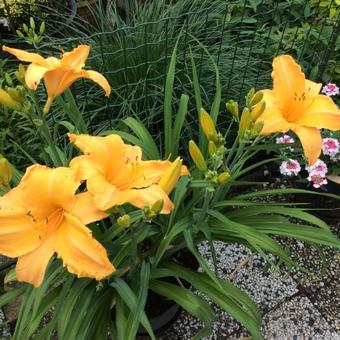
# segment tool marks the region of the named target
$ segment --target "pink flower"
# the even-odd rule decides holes
[[[308,175],[310,176],[306,179],[309,181],[313,183],[313,187],[315,188],[319,188],[323,185],[327,184],[328,183],[327,179],[320,175],[316,174],[311,174],[313,175]]]
[[[322,177],[326,177],[325,176],[328,170],[326,163],[319,159],[312,165],[310,166],[305,167],[308,172],[310,176],[313,175],[317,175]]]
[[[291,159],[287,160],[289,161],[283,161],[280,166],[280,173],[284,175],[291,176],[295,175],[295,176],[301,171],[301,167],[298,161]]]
[[[281,137],[276,138],[276,144],[292,143],[294,143],[294,139],[290,136],[286,134]]]
[[[339,152],[340,148],[340,144],[338,140],[339,139],[331,138],[324,138],[323,141],[322,150],[324,155],[327,155],[333,157]]]
[[[327,96],[334,96],[339,94],[339,87],[337,87],[337,85],[333,83],[328,83],[323,87],[322,92],[323,93]]]

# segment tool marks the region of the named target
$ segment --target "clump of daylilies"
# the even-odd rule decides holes
[[[54,252],[60,257],[69,271],[80,277],[92,277],[99,280],[113,273],[115,269],[108,258],[105,248],[93,238],[87,224],[99,221],[108,217],[111,209],[128,203],[138,208],[144,209],[148,206],[153,214],[168,214],[175,208],[168,196],[176,184],[180,176],[189,175],[187,169],[179,158],[173,162],[155,160],[143,161],[141,147],[125,144],[119,136],[114,134],[104,137],[70,134],[70,139],[84,154],[73,159],[68,167],[49,168],[38,164],[29,167],[18,185],[0,198],[0,252],[9,257],[18,257],[16,272],[17,280],[31,283],[37,287],[42,283],[47,265]],[[129,218],[124,215],[119,218],[119,225],[129,227]],[[80,185],[86,183],[86,191],[78,192]],[[3,179],[3,186],[8,186],[9,178]],[[3,161],[3,168],[8,169],[8,163]],[[115,161],[111,161],[114,154]]]
[[[128,204],[142,211],[141,218],[148,222],[160,214],[169,214],[175,207],[169,196],[181,176],[190,175],[180,157],[175,160],[143,160],[142,150],[139,146],[126,144],[119,135],[113,134],[104,137],[70,133],[68,138],[83,154],[72,159],[69,165],[52,168],[36,164],[29,167],[18,185],[11,190],[9,185],[13,169],[5,158],[0,158],[1,175],[0,188],[6,193],[0,199],[0,253],[9,257],[18,258],[16,273],[18,280],[31,283],[37,287],[42,283],[49,260],[56,253],[70,272],[82,277],[91,277],[99,280],[113,273],[116,269],[109,259],[106,250],[92,235],[87,225],[105,219],[112,213],[118,213],[117,224],[123,228],[128,228],[133,224],[131,216],[119,207]],[[250,141],[264,135],[292,130],[300,139],[311,170],[314,167],[322,149],[321,135],[318,129],[322,127],[334,130],[340,129],[340,112],[330,98],[319,94],[322,85],[306,79],[300,68],[290,56],[285,55],[273,59],[273,89],[256,92],[253,88],[246,97],[246,106],[240,115],[238,102],[230,101],[225,105],[238,124],[238,144],[227,150],[225,137],[216,130],[214,119],[202,108],[200,115],[200,123],[207,142],[206,151],[199,147],[192,139],[189,143],[189,153],[199,172],[210,185],[209,190],[212,194],[216,187],[228,183],[232,176],[229,166],[230,157],[238,148],[242,149]],[[45,124],[44,115],[48,113],[54,100],[66,90],[79,78],[90,78],[104,89],[106,97],[110,95],[111,89],[105,77],[98,72],[84,69],[85,62],[89,54],[89,46],[81,45],[72,51],[64,53],[60,59],[53,57],[43,58],[41,55],[3,46],[3,50],[15,55],[19,60],[30,63],[26,71],[21,64],[16,76],[20,83],[16,88],[8,77],[6,89],[0,89],[0,102],[13,110],[28,112],[30,107],[26,100],[25,91],[36,90],[40,82],[44,80],[48,97],[42,115],[33,116]],[[280,167],[288,174],[297,174],[301,169],[291,159]],[[43,137],[58,156],[56,148],[52,141],[46,124]],[[329,151],[332,139],[324,139],[324,148]],[[314,169],[310,174],[311,181],[316,182]],[[284,143],[291,141],[285,134]]]

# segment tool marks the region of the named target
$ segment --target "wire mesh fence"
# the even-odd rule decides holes
[[[318,81],[340,80],[340,47],[339,32],[340,12],[338,0],[235,0],[231,1],[211,0],[192,1],[182,0],[170,4],[166,1],[152,2],[146,5],[150,9],[140,9],[128,20],[118,21],[114,7],[109,11],[102,12],[103,4],[91,9],[94,23],[84,22],[76,35],[72,33],[68,36],[50,38],[39,50],[46,52],[60,52],[60,47],[66,50],[80,43],[86,43],[92,46],[90,59],[88,65],[102,72],[108,79],[112,86],[113,94],[105,101],[97,94],[95,86],[89,89],[89,83],[83,81],[76,85],[78,100],[83,106],[93,131],[116,128],[118,120],[128,114],[135,114],[145,121],[155,134],[160,129],[166,72],[174,46],[178,42],[178,55],[174,99],[179,98],[181,93],[187,93],[192,97],[192,61],[198,68],[198,72],[204,104],[208,110],[215,91],[215,63],[219,69],[222,88],[222,98],[241,100],[251,86],[258,89],[269,87],[271,83],[270,73],[272,58],[278,54],[287,53],[292,54],[302,65],[309,78]],[[57,26],[70,25],[66,20],[59,20]],[[70,28],[65,26],[61,31],[65,32]],[[193,119],[197,116],[192,111]],[[73,23],[75,28],[76,17]]]

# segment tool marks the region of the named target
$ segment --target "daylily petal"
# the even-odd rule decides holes
[[[83,224],[87,224],[104,219],[108,216],[104,211],[98,209],[95,205],[93,197],[89,192],[85,192],[76,195],[76,199],[75,203],[73,207],[69,213],[74,216],[78,218]]]
[[[10,53],[16,57],[20,60],[26,62],[31,62],[41,66],[48,67],[48,63],[46,61],[43,57],[36,53],[32,53],[28,52],[18,49],[11,48],[6,46],[2,46],[3,51]]]
[[[266,108],[268,109],[272,107],[277,107],[277,99],[274,95],[274,91],[269,89],[261,90],[262,94],[263,92],[263,100],[266,104]]]
[[[69,166],[74,169],[76,169],[76,172],[77,180],[81,181],[85,181],[87,178],[91,177],[93,173],[97,173],[99,170],[96,166],[95,162],[93,160],[92,161],[90,156],[86,155],[82,155],[76,157],[72,159]]]
[[[110,180],[116,176],[121,172],[123,166],[128,162],[134,162],[142,158],[142,152],[140,147],[125,144],[120,136],[113,134],[103,137],[99,136],[81,135],[69,134],[70,141],[74,143],[84,154],[89,156],[94,167]],[[77,164],[80,166],[82,158],[77,160]],[[84,167],[89,165],[85,163]]]
[[[53,169],[37,164],[29,167],[18,186],[15,189],[15,194],[21,201],[29,203],[29,207],[44,210],[41,212],[47,216],[56,209],[60,208],[67,209],[74,202],[75,198],[74,194],[80,184],[76,179],[76,170],[64,167],[55,168]]]
[[[48,70],[48,68],[33,63],[28,66],[28,67],[25,74],[25,81],[29,89],[36,90],[41,80],[44,76],[45,74]]]
[[[129,202],[138,196],[138,190],[118,190],[116,187],[106,180],[104,176],[99,173],[95,174],[97,175],[93,174],[87,181],[87,189],[93,196],[94,201],[97,208],[101,210],[105,211],[115,206],[118,206]]]
[[[71,86],[73,82],[82,76],[76,75],[75,71],[60,67],[50,70],[44,74],[44,81],[46,86],[46,90],[48,95],[52,100],[64,92],[67,88]]]
[[[100,73],[95,71],[89,70],[83,70],[81,71],[80,72],[82,77],[89,79],[90,79],[95,82],[101,87],[102,87],[105,93],[105,96],[110,96],[111,92],[111,88],[106,78]]]
[[[265,135],[278,132],[285,132],[289,130],[290,128],[290,124],[286,121],[282,115],[282,114],[278,107],[274,106],[268,108],[266,108],[262,115],[258,118],[256,122],[263,122],[264,126],[261,132],[261,135]]]
[[[161,214],[168,214],[173,210],[174,206],[174,205],[171,201],[166,193],[157,185],[151,185],[151,186],[143,189],[139,189],[133,190],[138,193],[138,196],[134,198],[130,199],[129,203],[139,208],[142,208],[146,206],[151,206],[158,201],[162,199],[164,203],[163,208],[161,212]]]
[[[47,239],[44,242],[40,247],[29,253],[25,255],[19,257],[17,262],[16,269],[16,274],[18,281],[28,282],[32,284],[36,287],[39,287],[43,281],[45,274],[46,269],[49,262],[55,251],[56,234],[54,233]]]
[[[322,95],[318,95],[313,101],[311,105],[303,112],[298,119],[294,121],[295,124],[312,127],[320,128],[324,128],[335,131],[340,129],[340,111],[337,106],[330,97]]]
[[[28,213],[27,209],[17,208],[10,209],[0,209],[0,253],[9,257],[17,257],[30,252],[40,246],[42,237],[42,233],[36,227],[33,218]]]
[[[62,258],[64,264],[71,273],[75,274],[79,277],[91,277],[100,280],[114,272],[115,268],[111,263],[108,258],[106,250],[101,244],[92,237],[90,229],[86,227],[76,218],[69,214],[65,213],[65,218],[57,232],[57,236],[56,249],[58,256]]]
[[[62,66],[68,68],[74,69],[75,70],[79,70],[84,67],[90,51],[90,46],[86,45],[79,45],[79,46],[72,50],[72,51],[64,53],[60,61],[61,65]]]
[[[317,128],[299,126],[297,125],[292,127],[292,130],[296,133],[299,138],[303,148],[306,157],[310,165],[314,164],[319,157],[321,153],[322,145],[322,140],[320,132]]]
[[[280,109],[288,113],[295,112],[298,105],[300,105],[300,101],[295,99],[299,99],[305,91],[305,77],[300,67],[290,55],[283,55],[276,57],[273,61],[273,70],[272,74],[273,82],[273,88],[274,94],[278,101]]]

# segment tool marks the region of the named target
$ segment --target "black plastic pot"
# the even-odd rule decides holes
[[[182,309],[177,303],[162,296],[157,294],[151,290],[149,290],[148,296],[145,308],[145,312],[150,322],[152,328],[155,334],[158,334],[163,331],[172,326],[172,325],[177,319]],[[184,266],[193,270],[198,270],[199,265],[196,259],[188,250],[184,249],[176,253],[172,258],[173,261]],[[170,277],[163,280],[167,282],[178,285],[180,283],[174,277]],[[148,334],[146,330],[141,326],[139,329],[137,334],[140,336],[147,336]],[[190,284],[185,281],[181,281],[181,283],[185,288],[190,288]]]

